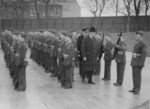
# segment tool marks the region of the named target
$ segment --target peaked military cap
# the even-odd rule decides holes
[[[105,36],[107,36],[111,37],[111,35],[107,33],[105,33]]]
[[[143,31],[136,31],[136,34],[138,34],[142,36],[143,36]]]
[[[89,28],[86,28],[82,29],[83,32],[87,30],[89,30]]]

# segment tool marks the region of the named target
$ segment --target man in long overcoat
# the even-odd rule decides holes
[[[88,83],[91,84],[95,84],[92,80],[92,75],[93,73],[96,69],[96,65],[98,58],[98,54],[96,48],[97,50],[96,46],[97,47],[96,43],[96,39],[94,37],[96,31],[94,27],[92,27],[91,26],[90,31],[89,37],[88,35],[85,39],[84,37],[81,48],[81,53],[83,57],[83,63],[82,61],[83,66],[83,70],[84,74],[82,75],[82,79],[83,83],[86,75],[88,76]]]
[[[89,29],[87,28],[83,29],[82,30],[82,34],[78,37],[77,42],[77,48],[78,52],[77,50],[78,54],[79,66],[79,73],[82,78],[83,71],[82,66],[82,64],[83,58],[81,52],[81,47],[84,37],[88,36],[89,34]]]

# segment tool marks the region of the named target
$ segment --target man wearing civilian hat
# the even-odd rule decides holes
[[[111,79],[111,69],[112,55],[113,50],[114,46],[114,45],[111,41],[111,35],[107,34],[105,34],[105,38],[106,42],[104,46],[103,44],[104,54],[105,65],[104,74],[104,78],[101,80],[108,81]]]
[[[125,53],[127,48],[127,45],[125,41],[124,40],[123,36],[121,36],[120,39],[119,43],[114,45],[117,50],[116,60],[117,68],[117,79],[116,83],[113,84],[116,86],[121,86],[123,82],[124,74],[125,67],[126,63],[126,57]]]
[[[136,42],[133,48],[133,52],[131,62],[132,69],[133,83],[133,89],[131,90],[128,91],[131,92],[134,94],[139,94],[141,87],[141,75],[142,69],[144,66],[145,61],[146,57],[146,46],[143,42],[143,31],[137,31],[135,36],[136,40]]]
[[[88,83],[91,84],[95,84],[92,80],[92,75],[93,73],[96,69],[96,63],[98,59],[98,54],[96,48],[97,47],[96,43],[96,39],[94,38],[95,32],[96,32],[95,27],[90,27],[90,34],[85,38],[83,40],[81,48],[81,53],[83,57],[83,62],[82,60],[83,68],[82,66],[84,74],[82,76],[82,81],[84,82],[85,77],[87,74],[88,79]]]
[[[78,37],[77,42],[77,51],[78,49],[77,53],[78,52],[79,66],[79,73],[82,78],[83,69],[82,71],[82,61],[83,59],[81,53],[81,48],[82,42],[84,38],[85,37],[89,35],[89,28],[86,28],[82,29],[82,34]]]

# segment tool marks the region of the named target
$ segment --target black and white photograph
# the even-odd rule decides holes
[[[150,28],[150,0],[0,0],[0,109],[150,109]]]

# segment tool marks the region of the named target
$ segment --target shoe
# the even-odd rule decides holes
[[[18,92],[20,92],[25,91],[25,89],[14,89]]]
[[[87,82],[90,84],[96,84],[93,82]]]
[[[102,80],[107,81],[111,80],[109,79],[101,78],[103,79]]]
[[[85,83],[85,79],[82,78],[82,82]]]
[[[113,83],[114,86],[121,86],[121,84],[117,83]]]
[[[51,73],[47,70],[45,70],[45,73]]]
[[[64,87],[64,89],[69,89],[73,87],[71,86],[69,87]]]
[[[105,80],[105,78],[102,78],[102,80]]]
[[[139,91],[135,91],[135,92],[132,93],[134,94],[139,94]]]
[[[58,77],[55,75],[49,75],[52,77]]]
[[[129,90],[129,92],[133,92],[131,93],[137,92],[133,90]]]

